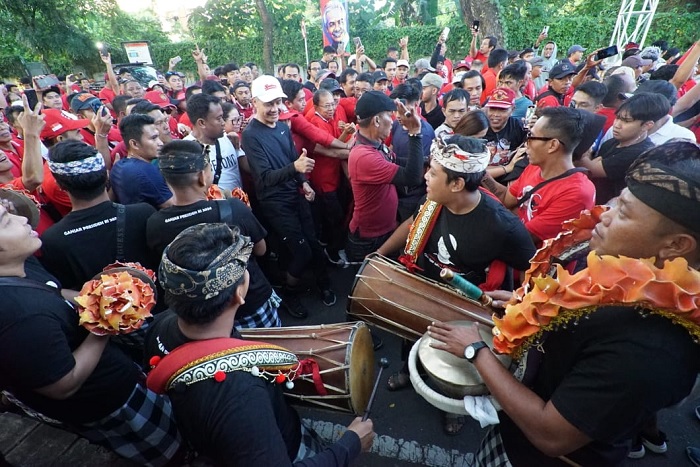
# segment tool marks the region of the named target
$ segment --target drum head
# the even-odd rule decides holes
[[[448,396],[461,398],[467,395],[482,395],[489,393],[475,366],[464,358],[459,358],[448,352],[434,348],[429,345],[436,341],[426,333],[421,339],[418,349],[418,356],[430,379]],[[483,326],[479,328],[482,339],[493,349],[493,337],[489,328]],[[496,356],[506,368],[511,364],[511,357],[498,355]],[[454,321],[448,324],[469,326],[474,323],[467,321]]]
[[[349,337],[352,343],[350,350],[349,369],[348,376],[349,380],[348,385],[350,392],[352,408],[355,413],[359,415],[365,412],[371,393],[374,380],[374,375],[375,361],[373,343],[369,329],[364,323],[358,322],[355,326],[354,336]]]

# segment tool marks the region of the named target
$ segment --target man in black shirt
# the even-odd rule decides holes
[[[482,346],[477,326],[456,328],[442,323],[429,327],[429,334],[441,342],[433,346],[470,360],[481,374],[491,394],[501,406],[500,425],[489,432],[477,455],[477,462],[522,465],[554,466],[577,465],[611,466],[624,464],[633,436],[659,410],[682,401],[693,388],[700,365],[700,351],[694,337],[700,332],[700,319],[694,314],[698,293],[700,257],[700,203],[696,192],[700,183],[700,150],[693,142],[669,142],[648,151],[631,166],[626,177],[627,186],[612,209],[600,215],[600,220],[592,231],[587,267],[573,276],[560,268],[556,278],[533,271],[533,279],[509,302],[503,319],[495,318],[494,342],[500,351],[522,356],[519,361],[528,363],[521,383],[500,364],[492,352]]]
[[[434,73],[428,73],[421,79],[422,89],[420,109],[422,117],[429,123],[434,130],[441,126],[445,120],[445,116],[438,101],[441,89],[444,84],[441,77]]]
[[[286,308],[293,317],[305,318],[308,314],[300,302],[299,295],[303,289],[301,282],[304,272],[312,268],[323,297],[323,303],[329,307],[336,303],[335,293],[330,289],[330,281],[326,269],[326,260],[315,233],[309,203],[315,199],[315,193],[305,176],[313,170],[315,161],[307,156],[305,149],[299,158],[288,126],[278,124],[280,107],[285,96],[278,79],[263,74],[253,82],[252,91],[256,113],[242,135],[243,145],[253,176],[261,214],[283,242],[287,253],[291,258],[287,268],[286,281],[283,297]]]
[[[79,325],[78,313],[62,295],[57,280],[29,258],[41,247],[41,241],[28,225],[26,218],[10,214],[4,207],[0,206],[0,356],[0,389],[10,392],[9,398],[28,414],[44,420],[49,419],[67,424],[73,430],[93,442],[103,444],[139,465],[163,466],[174,456],[179,447],[180,441],[169,400],[149,391],[140,384],[142,376],[132,361],[113,344],[109,336],[92,334]],[[63,165],[65,169],[75,169],[76,165]],[[96,153],[95,165],[103,157]]]
[[[233,465],[241,467],[281,466],[347,466],[360,452],[370,448],[374,437],[372,421],[356,418],[337,442],[327,448],[316,443],[311,450],[309,431],[301,422],[297,413],[285,400],[280,385],[265,370],[265,355],[270,355],[265,345],[256,345],[256,355],[262,355],[254,368],[248,359],[234,357],[249,345],[231,332],[237,311],[245,300],[250,278],[245,266],[254,247],[249,239],[223,224],[200,224],[184,230],[165,250],[158,278],[165,291],[166,301],[172,310],[162,314],[154,324],[149,334],[146,357],[150,364],[155,366],[148,378],[148,386],[154,390],[167,391],[172,400],[179,426],[185,437],[199,454],[213,459],[216,465]],[[211,363],[197,369],[196,383],[179,385],[164,382],[172,375],[186,373],[194,360]],[[212,353],[207,350],[199,356],[200,349],[209,349],[218,342],[223,342],[220,352]]]
[[[181,232],[188,227],[202,223],[215,223],[222,222],[232,227],[237,226],[243,234],[251,238],[254,245],[253,255],[260,256],[265,255],[266,247],[265,237],[267,233],[246,205],[238,199],[207,200],[207,190],[211,185],[213,176],[211,163],[204,153],[201,144],[193,141],[173,141],[162,148],[158,166],[173,193],[173,206],[153,213],[148,220],[146,234],[148,246],[154,255],[160,258],[167,245]],[[272,327],[282,326],[276,311],[280,301],[253,256],[249,261],[250,285],[245,303],[241,306],[234,323],[237,328]]]
[[[494,90],[488,99],[484,106],[489,122],[489,128],[486,134],[487,145],[491,151],[492,155],[490,165],[499,165],[503,166],[507,165],[510,160],[508,157],[509,152],[515,150],[524,142],[526,134],[521,120],[511,116],[515,105],[515,92],[508,88],[502,87]]]
[[[145,242],[146,236],[146,220],[156,210],[146,202],[124,206],[111,202],[106,192],[107,174],[104,162],[100,163],[101,155],[92,147],[80,141],[65,141],[51,147],[48,166],[60,187],[66,191],[71,201],[72,209],[65,217],[44,232],[41,261],[48,271],[57,277],[66,289],[80,290],[83,284],[102,271],[104,267],[116,261],[138,262],[151,269],[156,269],[158,264],[150,254]]]

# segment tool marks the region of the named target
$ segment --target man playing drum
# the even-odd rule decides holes
[[[490,466],[521,465],[585,465],[606,466],[622,464],[640,427],[659,410],[677,403],[690,393],[700,369],[700,319],[697,313],[700,302],[700,147],[690,142],[673,141],[649,150],[627,171],[626,187],[613,208],[601,214],[599,223],[592,223],[588,267],[573,275],[558,266],[556,277],[539,274],[514,294],[502,319],[495,318],[494,345],[499,352],[509,353],[527,365],[521,382],[503,368],[480,338],[477,326],[457,327],[437,322],[428,328],[430,336],[440,341],[432,346],[469,359],[475,365],[491,393],[501,406],[500,424],[489,431],[477,454],[477,464]]]
[[[417,271],[431,279],[440,281],[440,270],[448,268],[485,290],[512,288],[512,278],[507,267],[522,271],[526,270],[535,249],[533,242],[524,225],[496,199],[478,188],[489,160],[490,153],[481,140],[462,136],[452,136],[444,144],[439,138],[432,144],[430,167],[425,176],[427,184],[427,199],[407,221],[402,224],[378,250],[379,254],[390,255],[405,245],[404,254],[398,259],[412,271]],[[408,368],[404,367],[402,371],[392,376],[389,381],[390,390],[409,385]],[[445,428],[450,435],[458,432],[463,421],[452,419],[446,422]],[[404,350],[405,358],[410,347]]]
[[[164,251],[158,277],[165,292],[165,300],[172,310],[158,315],[147,336],[146,353],[150,365],[155,367],[149,375],[148,385],[159,392],[158,387],[168,389],[180,430],[196,452],[213,460],[216,465],[256,466],[346,466],[362,452],[370,449],[374,436],[372,421],[356,418],[337,442],[329,447],[323,446],[313,432],[302,424],[298,414],[285,400],[279,383],[286,382],[281,373],[272,376],[272,382],[260,368],[263,359],[277,357],[283,349],[265,344],[231,339],[235,315],[244,301],[249,285],[247,266],[253,247],[249,238],[241,235],[236,227],[232,230],[225,224],[200,224],[188,228],[178,235]],[[243,360],[252,361],[245,352],[255,343],[256,366],[246,366]],[[214,353],[206,353],[221,341],[232,347],[220,348]],[[176,375],[185,376],[181,384],[171,384]],[[174,370],[163,377],[163,365]],[[198,368],[195,363],[203,360],[206,364]],[[232,337],[241,337],[234,329]]]

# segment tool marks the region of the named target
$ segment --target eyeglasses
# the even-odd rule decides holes
[[[537,141],[547,141],[556,140],[561,144],[564,146],[566,145],[560,140],[556,138],[552,137],[541,137],[533,136],[531,132],[529,131],[528,130],[526,137],[526,141],[534,140]]]
[[[333,104],[320,105],[319,107],[326,110],[330,110],[335,108],[336,106],[336,104],[332,103]]]

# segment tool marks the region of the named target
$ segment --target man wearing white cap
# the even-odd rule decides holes
[[[336,302],[335,294],[330,288],[330,281],[326,271],[325,258],[315,235],[309,202],[314,200],[315,194],[306,177],[314,168],[315,161],[306,156],[306,150],[298,157],[289,127],[277,124],[283,97],[287,99],[278,80],[270,75],[263,75],[253,81],[251,88],[255,112],[251,121],[244,131],[242,139],[252,172],[259,205],[258,215],[264,217],[286,247],[290,256],[282,302],[293,317],[305,318],[308,314],[299,301],[300,283],[305,270],[311,265],[316,274],[317,283],[322,293],[324,305],[331,306]]]

